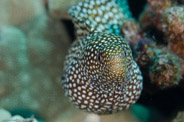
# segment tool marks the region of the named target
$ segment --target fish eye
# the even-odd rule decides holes
[[[124,52],[124,56],[126,56],[127,55],[125,50]]]
[[[102,53],[98,53],[97,58],[99,62],[103,62],[103,58]]]

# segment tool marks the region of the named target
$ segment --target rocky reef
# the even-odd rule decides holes
[[[105,2],[102,6],[95,5],[91,7],[93,3],[87,4],[80,4],[88,0],[26,0],[22,1],[2,0],[0,3],[0,121],[18,119],[23,121],[70,122],[89,122],[93,121],[98,122],[119,122],[123,121],[130,122],[162,122],[166,121],[179,122],[183,122],[184,100],[184,32],[184,0],[117,0],[94,0],[98,3]],[[63,68],[67,66],[64,63],[69,47],[79,39],[83,38],[91,33],[96,33],[96,31],[121,36],[129,47],[132,56],[131,60],[135,61],[140,69],[143,80],[143,87],[139,98],[128,110],[124,110],[110,115],[98,115],[79,110],[72,105],[64,94],[61,83],[61,77],[63,73]],[[78,5],[82,5],[84,9],[72,7]],[[98,61],[104,61],[101,54]],[[110,13],[108,7],[112,9]]]

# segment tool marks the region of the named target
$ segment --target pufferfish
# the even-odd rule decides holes
[[[122,37],[118,35],[109,32],[107,27],[108,23],[101,24],[101,22],[92,22],[97,24],[94,25],[88,23],[95,21],[92,19],[87,22],[85,22],[89,20],[84,19],[80,12],[84,8],[87,10],[83,11],[89,14],[84,15],[89,18],[95,18],[92,16],[98,16],[98,12],[94,15],[87,11],[93,9],[100,10],[99,8],[102,3],[105,6],[107,3],[113,9],[117,9],[117,14],[121,15],[119,10],[120,10],[114,2],[109,4],[109,0],[95,0],[92,2],[88,0],[78,4],[70,9],[70,13],[74,22],[75,26],[77,30],[77,34],[78,38],[73,43],[69,49],[68,54],[66,57],[64,68],[64,73],[62,77],[62,85],[65,91],[65,95],[69,97],[69,100],[79,108],[86,111],[95,113],[100,114],[108,114],[122,110],[128,109],[130,106],[136,102],[140,95],[142,90],[142,76],[139,68],[136,63],[133,59],[131,50],[126,40]],[[101,11],[109,17],[112,17],[108,13],[109,10],[105,9]],[[118,25],[120,22],[120,18],[113,23]],[[102,20],[102,16],[100,16],[100,20]]]

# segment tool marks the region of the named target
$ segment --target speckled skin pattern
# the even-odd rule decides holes
[[[123,2],[119,2],[119,0],[86,0],[88,1],[83,2],[79,2],[79,4],[75,6],[74,6],[69,10],[69,14],[70,14],[73,20],[76,27],[78,37],[80,34],[81,36],[81,32],[85,32],[82,30],[86,29],[86,26],[88,26],[91,30],[99,32],[104,32],[118,34],[119,36],[120,32],[120,28],[123,23],[123,20],[130,17],[130,13],[127,8],[129,7],[125,7],[125,9],[123,9],[117,5],[120,4],[126,4]],[[116,1],[117,1],[118,4],[116,4]]]
[[[71,46],[66,57],[65,65],[64,69],[64,73],[62,77],[62,85],[65,91],[65,95],[68,96],[70,101],[78,107],[89,112],[93,112],[99,114],[108,114],[122,110],[128,109],[130,106],[136,102],[140,95],[142,90],[142,76],[138,66],[133,59],[131,50],[128,44],[125,39],[120,36],[110,33],[106,27],[105,23],[100,25],[102,19],[96,24],[102,26],[96,26],[85,21],[88,21],[83,18],[81,14],[75,17],[73,15],[80,12],[70,10],[72,13],[74,23],[78,31],[77,33],[78,37]],[[81,3],[71,9],[79,7],[78,9],[84,4],[85,7],[85,3]],[[88,1],[89,4],[86,4],[89,7],[91,3]],[[94,4],[96,2],[100,0],[94,0]],[[88,17],[93,15],[85,15]],[[94,20],[91,20],[92,23]]]
[[[65,90],[66,96],[68,96],[71,102],[78,106],[80,109],[84,109],[90,112],[94,112],[100,114],[105,114],[115,112],[120,110],[127,109],[138,99],[141,93],[142,87],[142,77],[139,69],[132,57],[131,51],[128,45],[125,40],[121,37],[113,34],[101,33],[94,33],[96,34],[91,34],[82,40],[78,40],[74,42],[69,50],[69,53],[66,58],[65,67],[65,73],[62,79],[62,83]]]

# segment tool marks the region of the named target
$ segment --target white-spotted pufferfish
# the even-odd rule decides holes
[[[139,68],[133,59],[131,50],[128,44],[124,38],[117,35],[119,28],[127,16],[125,16],[125,11],[117,5],[115,0],[86,0],[85,2],[81,2],[77,5],[72,7],[69,11],[70,14],[77,30],[77,35],[78,37],[76,41],[74,41],[69,50],[66,59],[64,69],[64,73],[62,77],[62,85],[65,91],[66,96],[68,96],[71,102],[81,109],[99,114],[107,114],[127,109],[136,102],[140,95],[142,90],[142,76]]]

